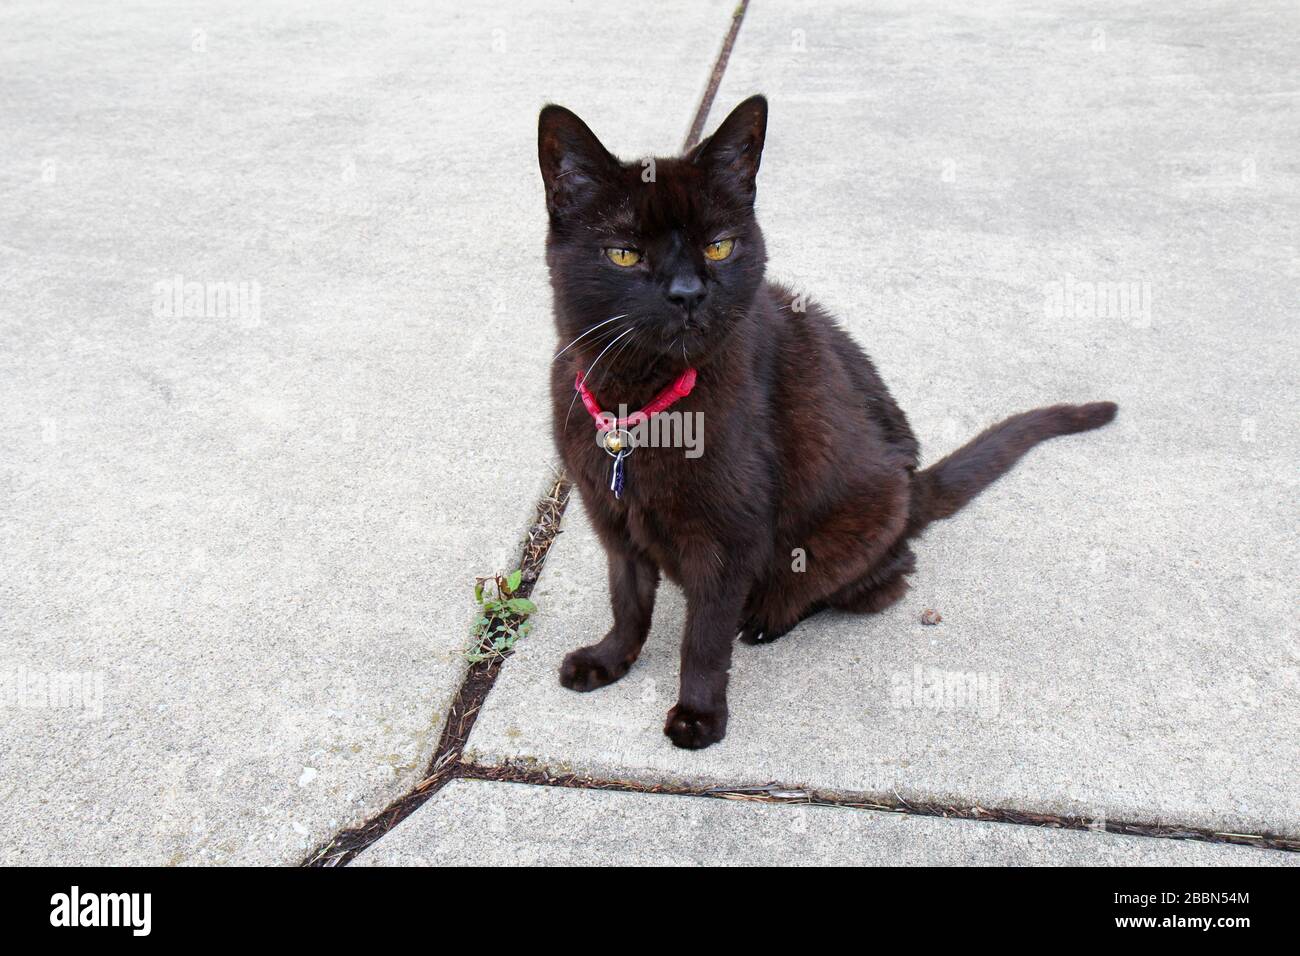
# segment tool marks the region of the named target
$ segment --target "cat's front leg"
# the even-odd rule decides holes
[[[611,552],[607,553],[614,626],[600,642],[571,652],[565,658],[560,669],[560,680],[563,686],[582,693],[613,683],[625,675],[638,657],[649,630],[659,576],[658,566],[642,555]]]
[[[726,691],[733,644],[736,634],[735,623],[743,607],[745,588],[738,578],[703,575],[687,586],[687,618],[681,649],[680,692],[678,702],[669,712],[664,730],[676,746],[689,749],[700,749],[722,740],[726,732],[728,717]]]

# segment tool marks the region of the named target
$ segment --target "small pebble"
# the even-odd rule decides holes
[[[942,621],[942,615],[938,612],[932,609],[925,609],[921,616],[921,623],[925,625],[936,625]]]

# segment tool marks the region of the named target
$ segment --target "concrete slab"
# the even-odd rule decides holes
[[[681,146],[733,13],[730,0],[673,2],[656,17],[599,3],[399,4],[378,9],[339,0],[208,5],[190,14],[151,4],[106,12],[96,3],[7,3],[0,12],[0,94],[3,281],[0,285],[0,665],[5,692],[0,730],[0,864],[286,862],[405,791],[425,766],[462,667],[473,575],[512,565],[551,458],[544,380],[553,338],[541,251],[545,217],[535,151],[536,112],[548,99],[566,102],[633,156]],[[175,280],[203,285],[190,307],[170,294]]]
[[[684,796],[658,795],[458,780],[451,783],[353,862],[358,866],[707,865],[1129,866],[1300,865],[1297,854],[1216,844],[905,815],[857,809],[757,803]]]
[[[1297,480],[1295,285],[1300,266],[1291,225],[1300,217],[1294,4],[1262,2],[1195,11],[1163,1],[1110,10],[1095,24],[1087,7],[905,3],[755,5],[746,18],[710,122],[754,90],[768,93],[772,110],[758,196],[774,274],[793,281],[830,307],[875,358],[932,461],[1004,415],[1060,400],[1117,399],[1122,412],[1110,429],[1044,445],[955,519],[934,527],[920,544],[912,594],[881,617],[823,616],[769,647],[736,649],[728,739],[703,753],[676,751],[660,731],[675,695],[682,604],[671,588],[662,596],[645,656],[621,683],[585,696],[564,691],[555,678],[562,655],[608,629],[603,558],[575,506],[542,578],[536,631],[505,668],[471,736],[471,757],[489,763],[520,761],[614,778],[718,784],[781,782],[817,788],[1246,831],[1300,834],[1300,653],[1294,620]],[[1138,283],[1127,308],[1086,310],[1083,283]],[[927,607],[943,613],[937,628],[918,623]]]

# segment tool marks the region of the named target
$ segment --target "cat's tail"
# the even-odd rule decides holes
[[[1059,404],[1015,415],[987,429],[958,450],[914,475],[908,529],[909,535],[917,534],[931,522],[950,517],[999,477],[1011,469],[1023,454],[1038,443],[1051,438],[1098,428],[1113,420],[1119,407],[1113,402],[1098,402],[1080,405]]]

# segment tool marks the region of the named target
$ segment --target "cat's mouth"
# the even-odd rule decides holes
[[[658,357],[674,361],[687,361],[701,351],[704,339],[702,329],[697,321],[684,321],[663,327],[654,350]]]
[[[676,335],[682,339],[691,342],[697,342],[703,338],[704,332],[704,328],[702,324],[699,320],[688,317],[683,320],[680,325]]]
[[[683,310],[660,315],[656,333],[647,345],[647,350],[659,356],[677,362],[690,362],[702,359],[717,347],[725,318],[710,309],[694,309],[689,311]]]

